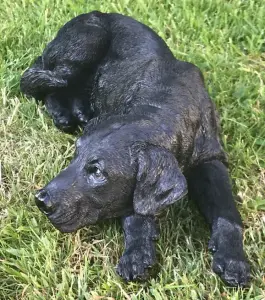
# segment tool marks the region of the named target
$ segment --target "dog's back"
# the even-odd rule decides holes
[[[218,135],[218,128],[214,106],[205,90],[202,75],[198,68],[189,63],[180,61],[175,58],[165,43],[153,30],[129,17],[114,13],[106,14],[95,11],[90,13],[81,15],[71,20],[62,27],[55,38],[44,50],[40,66],[31,69],[22,76],[22,90],[29,87],[33,96],[35,91],[45,93],[46,105],[55,116],[53,107],[66,107],[68,102],[70,114],[68,121],[72,116],[76,120],[75,127],[81,118],[86,120],[105,114],[126,115],[130,114],[151,115],[155,123],[168,128],[169,142],[169,148],[186,166],[200,160],[205,160],[209,155],[224,158]],[[163,140],[157,139],[157,144],[163,144]],[[79,106],[75,105],[75,100]]]

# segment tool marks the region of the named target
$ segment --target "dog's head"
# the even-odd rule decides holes
[[[185,179],[178,166],[176,159],[170,152],[163,148],[141,142],[131,142],[130,133],[123,130],[104,130],[80,137],[76,144],[76,153],[70,165],[65,169],[46,186],[36,194],[36,202],[38,206],[47,216],[54,226],[63,232],[70,232],[89,224],[93,224],[102,219],[121,216],[135,212],[144,215],[152,215],[160,209],[174,202],[184,196],[187,190]]]

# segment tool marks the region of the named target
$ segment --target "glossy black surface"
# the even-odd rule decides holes
[[[21,81],[21,91],[44,103],[56,126],[64,131],[74,133],[78,126],[84,128],[83,134],[77,141],[75,156],[69,166],[48,184],[44,189],[50,200],[37,196],[37,203],[57,229],[63,232],[70,232],[103,219],[122,216],[125,235],[125,251],[117,267],[118,273],[126,280],[145,279],[147,275],[146,270],[155,263],[155,249],[153,239],[155,233],[153,217],[158,211],[180,199],[188,192],[194,200],[210,225],[212,232],[210,247],[214,252],[213,261],[213,270],[230,285],[246,285],[249,275],[249,268],[244,255],[242,243],[242,224],[234,202],[226,168],[226,157],[219,138],[218,117],[213,104],[205,88],[202,75],[199,69],[192,64],[175,59],[165,42],[148,27],[128,17],[117,14],[104,14],[97,11],[75,17],[61,28],[54,40],[50,42],[35,62],[23,75]]]

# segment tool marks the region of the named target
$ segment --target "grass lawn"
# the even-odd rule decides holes
[[[123,0],[103,1],[80,0],[2,0],[0,6],[0,108],[0,161],[1,165],[0,182],[0,299],[140,299],[265,299],[265,68],[265,11],[264,0]],[[83,229],[74,234],[61,234],[52,227],[34,204],[34,190],[41,187],[56,175],[70,160],[73,152],[75,137],[59,132],[55,127],[43,108],[36,105],[33,101],[22,96],[19,90],[19,81],[21,74],[54,36],[59,27],[74,16],[95,9],[122,13],[132,16],[155,29],[166,42],[178,58],[192,62],[201,68],[210,94],[220,113],[224,143],[230,159],[230,168],[235,193],[245,226],[244,240],[246,251],[252,267],[252,280],[249,288],[241,289],[226,287],[211,270],[211,256],[206,249],[210,231],[192,203],[185,199],[162,213],[160,218],[161,236],[157,244],[158,264],[158,275],[144,284],[135,283],[125,284],[115,273],[114,267],[123,251],[123,238],[119,220],[113,220]]]

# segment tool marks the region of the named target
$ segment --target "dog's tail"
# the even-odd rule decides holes
[[[38,100],[43,100],[43,96],[52,93],[55,89],[65,87],[67,86],[67,80],[64,79],[55,72],[48,70],[44,70],[37,68],[28,68],[22,76],[20,83],[21,92],[28,96],[32,96]]]

